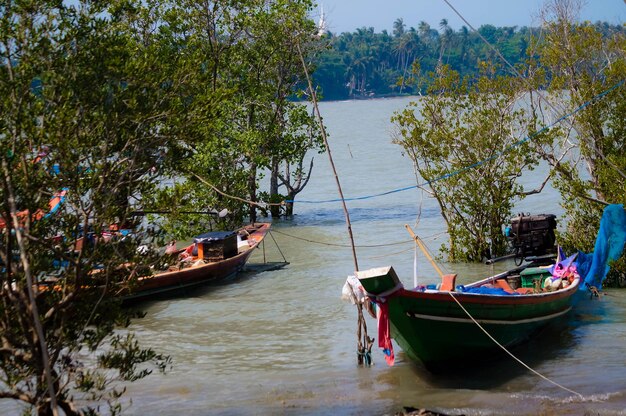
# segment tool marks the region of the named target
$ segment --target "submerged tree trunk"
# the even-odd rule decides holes
[[[249,171],[248,187],[249,197],[250,201],[253,202],[257,202],[257,181],[256,183],[257,166],[256,164],[252,164]],[[249,206],[249,212],[250,222],[252,223],[256,222],[257,218],[256,205],[252,203]]]
[[[289,217],[293,216],[294,204],[294,202],[286,202],[285,207],[285,217]],[[294,201],[296,194],[295,192],[289,191],[287,195],[287,201]]]
[[[279,183],[279,162],[275,160],[272,162],[272,166],[270,180],[270,202],[277,202]],[[270,205],[270,211],[272,218],[280,218],[280,206],[276,205]]]

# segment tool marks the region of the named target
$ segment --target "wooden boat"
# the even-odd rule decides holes
[[[392,267],[384,267],[357,272],[357,277],[369,297],[379,309],[379,344],[381,341],[381,325],[389,328],[390,335],[411,359],[421,362],[428,369],[434,372],[471,366],[490,357],[492,353],[502,349],[497,343],[507,349],[526,340],[538,330],[550,323],[562,319],[571,308],[581,280],[577,273],[570,274],[566,283],[553,290],[540,288],[535,282],[514,290],[510,283],[523,277],[528,279],[535,274],[542,275],[546,269],[521,267],[463,286],[455,286],[455,275],[443,275],[441,285],[415,288],[410,290],[404,288]]]
[[[48,203],[48,211],[44,211],[42,208],[34,212],[30,217],[30,221],[38,221],[53,214],[57,212],[61,205],[64,201],[68,192],[67,189],[63,189],[52,196]],[[30,214],[29,210],[23,210],[17,213],[18,220],[22,225],[26,220]],[[7,218],[0,217],[0,229],[5,229],[7,224],[11,220]]]
[[[157,272],[149,276],[141,277],[130,287],[124,289],[120,294],[125,302],[131,302],[150,299],[162,294],[183,290],[199,285],[219,282],[233,277],[241,271],[254,250],[263,240],[271,225],[267,223],[255,223],[230,233],[207,233],[195,238],[194,243],[183,249],[177,250],[169,248],[169,254],[176,264],[163,271]]]

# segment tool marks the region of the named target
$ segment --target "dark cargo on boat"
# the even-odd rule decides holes
[[[541,214],[539,215],[521,214],[511,219],[511,224],[508,230],[507,236],[516,254],[523,256],[521,257],[534,255],[537,256],[546,254],[554,251],[556,238],[555,239],[556,217],[554,214]]]

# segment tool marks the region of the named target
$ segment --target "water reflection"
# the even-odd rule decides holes
[[[529,371],[526,367],[502,350],[496,350],[487,354],[483,357],[466,357],[465,365],[449,368],[443,373],[434,373],[426,369],[420,363],[411,363],[411,369],[416,377],[430,387],[448,389],[491,390],[501,387],[519,377],[528,375]],[[532,336],[528,341],[510,350],[510,352],[522,362],[533,369],[540,368],[545,361],[557,360],[574,350],[577,340],[573,333],[576,319],[572,314],[563,318],[562,323],[553,323]],[[398,355],[402,360],[410,361],[401,351]]]

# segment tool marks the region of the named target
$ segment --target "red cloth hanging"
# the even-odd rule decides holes
[[[390,335],[390,328],[388,312],[388,305],[385,301],[377,304],[378,332],[379,347],[383,350],[387,364],[390,366],[394,366],[395,359],[392,342]]]

